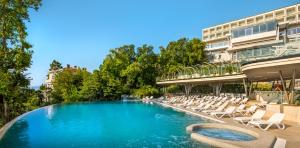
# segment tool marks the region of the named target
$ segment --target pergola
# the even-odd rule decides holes
[[[209,84],[213,86],[215,90],[216,95],[219,95],[221,91],[222,85],[222,84],[227,83],[241,83],[246,77],[245,75],[241,73],[241,64],[237,62],[222,62],[217,64],[207,63],[206,62],[201,65],[197,65],[185,67],[179,67],[172,73],[165,74],[161,77],[157,79],[157,84],[160,85],[167,85],[174,84],[181,85],[185,86],[185,91],[187,95],[190,93],[192,87],[198,85],[202,85]]]

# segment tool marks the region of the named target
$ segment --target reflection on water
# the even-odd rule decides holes
[[[0,142],[0,147],[3,148],[8,148],[21,146],[24,147],[30,147],[29,143],[27,142],[29,141],[27,133],[28,129],[28,122],[25,120],[20,120],[17,122],[9,129],[12,132],[7,132],[4,136],[2,140]]]
[[[54,113],[53,109],[53,105],[45,107],[46,111],[47,111],[47,115],[48,119],[51,119],[53,117]]]

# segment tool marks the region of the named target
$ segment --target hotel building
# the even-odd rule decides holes
[[[251,61],[264,58],[277,57],[283,55],[293,54],[298,51],[292,49],[300,49],[300,4],[297,4],[282,8],[256,15],[218,25],[203,29],[202,32],[202,40],[208,43],[205,50],[208,56],[209,62],[213,63],[217,63],[229,61],[234,61],[238,62],[247,61]]]
[[[252,86],[253,82],[267,82],[278,83],[280,82],[288,99],[288,90],[293,93],[295,89],[300,89],[299,83],[300,75],[300,3],[293,5],[256,15],[206,28],[202,30],[202,39],[206,44],[205,51],[209,62],[199,66],[181,68],[176,74],[164,74],[157,80],[157,84],[164,85],[176,84],[185,86],[187,95],[193,86],[200,85],[208,85],[214,86],[215,94],[219,94],[222,84],[229,83],[244,83],[245,95],[249,95],[252,91],[248,85]]]

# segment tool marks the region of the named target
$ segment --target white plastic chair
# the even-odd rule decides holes
[[[234,112],[236,108],[237,107],[231,106],[227,108],[227,110],[226,108],[224,112],[213,112],[210,114],[218,118],[221,118],[227,115],[228,116],[230,117],[233,116]]]
[[[272,125],[276,125],[278,129],[282,129],[281,130],[285,129],[285,125],[282,122],[284,119],[285,114],[281,113],[277,113],[273,114],[268,120],[256,120],[248,122],[247,126],[248,125],[251,125],[256,126],[263,130],[268,130]],[[263,126],[266,126],[264,129]]]
[[[243,124],[244,125],[248,125],[245,123],[251,122],[249,121],[261,120],[264,115],[265,115],[266,111],[262,110],[260,110],[256,111],[251,117],[236,117],[232,119],[234,120]]]

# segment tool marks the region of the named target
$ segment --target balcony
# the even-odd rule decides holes
[[[229,42],[227,41],[220,41],[222,42],[211,43],[207,45],[205,49],[206,51],[210,51],[224,49],[229,48]]]

